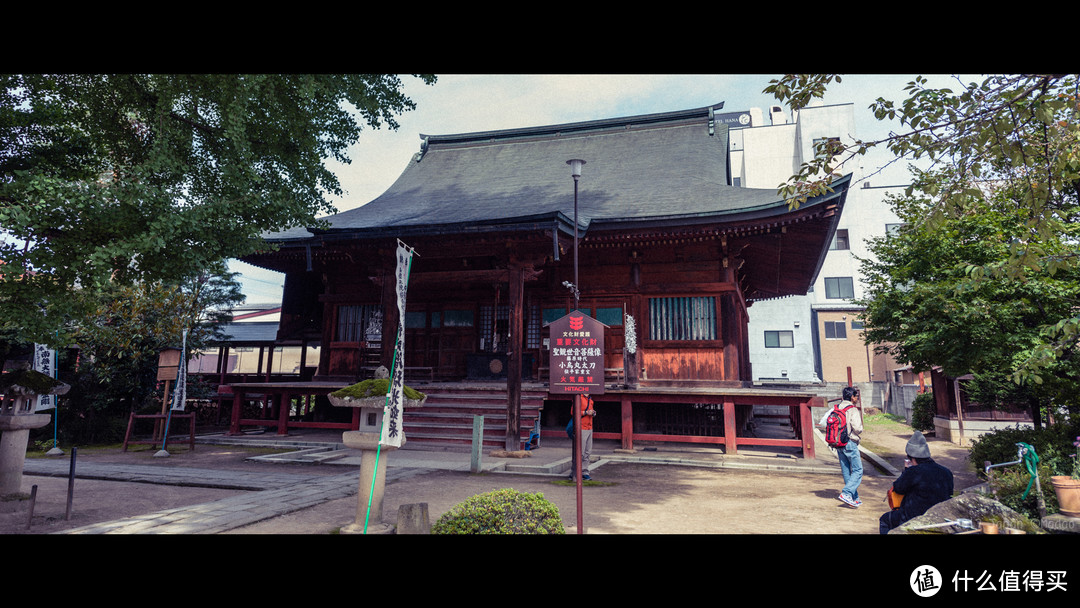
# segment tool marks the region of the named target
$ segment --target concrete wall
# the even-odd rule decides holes
[[[964,420],[963,431],[961,435],[959,421],[936,416],[934,420],[935,430],[935,436],[949,441],[958,445],[966,446],[982,435],[997,429],[1013,427],[1018,425],[1022,428],[1032,428],[1033,424],[1013,421]]]

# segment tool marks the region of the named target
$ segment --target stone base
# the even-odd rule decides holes
[[[394,525],[383,523],[368,523],[366,533],[363,525],[354,523],[343,527],[339,530],[341,534],[366,534],[370,535],[379,534],[394,534]]]

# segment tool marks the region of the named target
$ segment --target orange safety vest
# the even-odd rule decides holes
[[[583,412],[593,409],[594,405],[591,397],[584,395],[582,397],[582,403],[581,430],[592,430],[593,426],[593,416],[587,415]]]

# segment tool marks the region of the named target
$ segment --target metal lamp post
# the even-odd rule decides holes
[[[578,182],[581,175],[581,168],[586,162],[580,159],[571,159],[566,162],[571,167],[571,171],[574,182],[574,272],[573,291],[576,311],[579,304],[580,290],[578,274]]]
[[[581,417],[583,400],[581,394],[575,394],[573,404],[574,416],[574,438],[571,449],[575,452],[571,461],[574,465],[574,476],[576,488],[577,526],[579,535],[584,531],[583,518],[582,470],[586,463],[582,462],[581,441]],[[571,159],[566,162],[571,167],[571,171],[574,181],[574,281],[571,287],[574,297],[574,309],[578,311],[580,293],[578,273],[578,181],[581,174],[581,167],[585,164],[585,160]]]

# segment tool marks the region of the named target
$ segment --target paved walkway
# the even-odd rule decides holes
[[[213,534],[244,526],[333,500],[357,495],[358,479],[355,468],[338,475],[307,475],[287,472],[275,473],[145,465],[81,463],[76,466],[76,478],[243,490],[248,492],[212,502],[160,511],[138,516],[65,530],[61,534]],[[67,477],[70,472],[68,462],[39,459],[27,459],[24,474]],[[387,484],[432,470],[412,467],[387,468]]]
[[[301,462],[331,465],[350,465],[346,474],[314,475],[295,472],[295,468],[278,473],[124,464],[78,463],[76,478],[111,480],[243,490],[247,492],[221,500],[66,530],[63,534],[212,534],[230,530],[333,500],[357,495],[359,452],[334,443],[310,443],[280,440],[297,450],[289,454],[258,457],[263,461]],[[619,450],[614,442],[598,442],[594,450],[594,468],[610,462],[626,462],[815,473],[838,474],[838,465],[828,448],[818,441],[818,459],[810,461],[782,453],[741,450],[739,456],[727,456],[715,449],[668,449],[658,452],[647,449],[630,452]],[[532,452],[529,458],[499,458],[483,455],[479,461],[484,472],[542,475],[564,477],[570,468],[570,450],[568,440],[545,441],[544,447]],[[403,449],[382,454],[387,460],[387,484],[435,470],[471,471],[472,455],[466,452]],[[68,477],[68,462],[43,459],[27,459],[24,474]],[[198,443],[245,443],[249,445],[263,445],[276,443],[273,437],[246,440],[212,436],[198,438]]]

